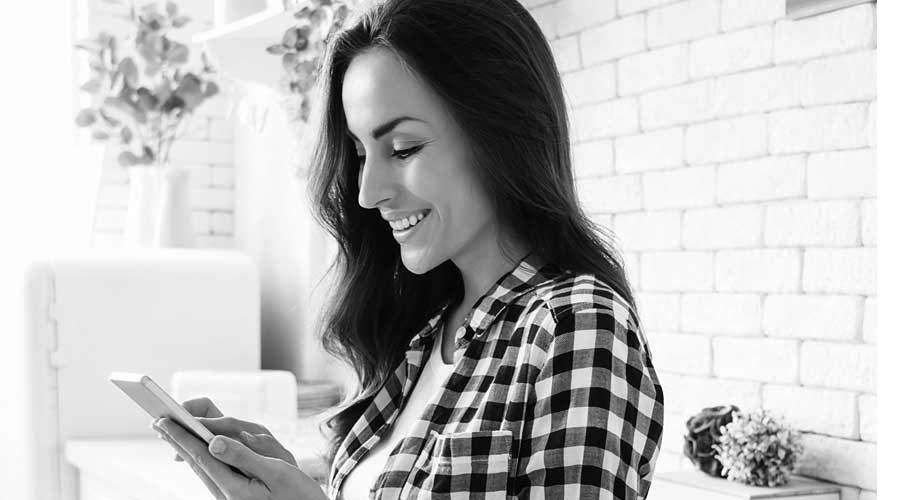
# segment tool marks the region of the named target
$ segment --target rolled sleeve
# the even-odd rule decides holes
[[[650,351],[629,308],[616,306],[613,310],[591,307],[557,313],[545,327],[547,338],[545,356],[536,374],[533,395],[527,406],[515,480],[515,493],[518,498],[561,498],[641,500],[647,496],[661,440],[663,420],[663,392],[652,363]]]

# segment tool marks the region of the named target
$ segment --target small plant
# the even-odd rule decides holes
[[[732,421],[722,427],[719,443],[712,445],[716,452],[716,457],[722,464],[728,480],[737,481],[748,485],[773,487],[786,484],[803,450],[801,434],[785,424],[782,417],[777,418],[768,410],[761,409],[746,413],[736,412]]]
[[[281,56],[282,66],[285,72],[281,82],[282,88],[292,99],[288,99],[289,111],[293,120],[298,120],[304,123],[308,120],[311,108],[311,92],[317,81],[322,62],[322,55],[331,36],[340,29],[357,0],[312,0],[294,14],[297,23],[285,31],[280,42],[266,48],[267,53]],[[285,8],[291,2],[285,0]]]
[[[76,48],[89,52],[91,77],[81,88],[93,96],[93,104],[79,112],[75,120],[78,127],[91,127],[94,140],[116,142],[121,150],[118,156],[118,163],[124,167],[155,164],[165,165],[173,142],[184,133],[194,110],[206,100],[218,93],[218,85],[208,76],[215,72],[202,52],[202,67],[197,71],[188,71],[183,66],[189,61],[189,47],[168,37],[170,30],[184,27],[191,19],[179,14],[177,4],[168,0],[162,13],[157,3],[148,3],[137,11],[131,2],[129,15],[123,17],[133,23],[136,29],[133,38],[126,38],[127,45],[108,33],[102,32],[94,38],[83,40],[76,44]],[[119,0],[105,0],[109,3],[122,5]]]
[[[718,443],[721,435],[721,427],[731,422],[733,417],[733,413],[739,411],[738,407],[731,405],[704,408],[698,413],[690,417],[686,423],[687,434],[684,435],[684,441],[683,452],[698,469],[707,474],[717,477],[722,477],[722,465],[714,456],[715,451],[711,445]]]

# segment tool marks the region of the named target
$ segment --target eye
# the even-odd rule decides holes
[[[392,154],[392,156],[397,157],[401,159],[406,159],[417,152],[422,149],[423,145],[419,145],[414,147],[402,150],[395,150]]]

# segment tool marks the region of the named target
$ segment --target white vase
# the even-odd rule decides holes
[[[175,166],[170,166],[163,169],[162,181],[160,185],[160,193],[154,238],[154,246],[162,248],[189,248],[194,247],[194,236],[192,224],[190,197],[190,170],[185,167]]]
[[[129,196],[123,238],[124,245],[128,247],[141,247],[145,248],[153,246],[156,228],[156,218],[158,214],[159,194],[162,181],[162,169],[155,166],[133,166],[128,168],[129,186]]]

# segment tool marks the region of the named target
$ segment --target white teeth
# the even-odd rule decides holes
[[[397,230],[404,230],[410,227],[418,224],[425,216],[425,212],[417,214],[408,216],[405,218],[389,222],[392,229]]]

